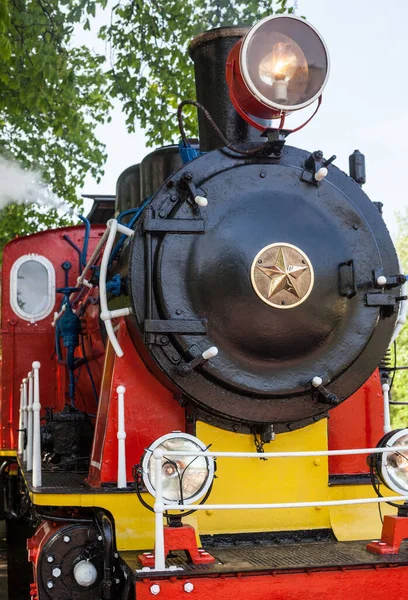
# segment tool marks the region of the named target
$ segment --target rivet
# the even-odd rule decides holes
[[[120,583],[120,579],[118,578],[116,578],[115,581],[116,584],[119,584]]]
[[[58,567],[54,567],[52,571],[52,575],[57,578],[60,577],[61,573],[61,569]]]
[[[214,512],[210,510],[206,510],[206,514],[209,516],[211,516],[213,513]]]
[[[54,557],[49,555],[48,557],[47,555],[47,562],[52,563],[54,561]]]
[[[314,461],[314,465],[317,466],[319,466],[321,463],[320,459],[318,458],[317,457]]]
[[[171,202],[175,203],[176,202],[178,198],[177,195],[175,195],[173,194],[170,199],[171,201]]]
[[[52,589],[54,587],[54,583],[52,581],[48,581],[47,583],[47,587],[48,589]]]
[[[262,263],[262,259],[259,259],[258,262],[260,265]]]
[[[63,538],[63,540],[65,543],[69,543],[71,540],[70,536],[65,535]]]
[[[117,558],[115,559],[119,558],[119,555],[116,551],[114,554],[114,558]]]
[[[176,312],[177,315],[181,315],[182,314],[182,310],[181,309],[177,309]]]
[[[286,305],[286,301],[284,300],[282,300],[281,303],[282,305]]]
[[[97,539],[98,541],[102,541],[103,540],[102,535],[98,535]]]
[[[358,230],[358,228],[359,228],[357,224],[354,224],[353,227],[354,230]]]
[[[316,506],[315,509],[316,511],[320,511],[322,507],[320,506]]]
[[[260,173],[260,177],[263,178],[265,178],[266,174],[266,173],[265,171],[261,171]]]
[[[184,591],[188,593],[191,593],[194,589],[194,585],[190,582],[186,582],[184,585]]]
[[[160,586],[157,584],[153,584],[150,588],[150,590],[151,594],[156,595],[158,595],[160,592]]]
[[[158,214],[159,214],[159,217],[164,218],[166,215],[165,211],[161,210],[160,210]]]

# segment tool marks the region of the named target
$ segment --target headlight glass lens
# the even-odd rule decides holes
[[[164,502],[170,503],[174,502],[191,503],[202,497],[208,490],[212,482],[214,474],[214,463],[212,457],[196,456],[183,456],[182,452],[187,451],[201,452],[207,449],[200,440],[187,434],[179,433],[174,433],[162,437],[149,447],[143,459],[143,477],[145,485],[152,495],[155,495],[156,462],[152,452],[156,449],[162,450],[163,456],[161,463],[162,493]],[[180,455],[167,456],[166,452],[180,452]]]
[[[377,471],[380,478],[386,486],[400,494],[408,495],[408,430],[404,429],[387,435],[380,443],[380,447],[390,447],[390,449],[401,446],[406,447],[406,451],[402,450],[387,452],[382,455],[377,462]]]
[[[308,105],[319,96],[327,80],[329,65],[328,55],[324,42],[317,32],[307,23],[301,19],[286,17],[269,17],[250,30],[244,39],[241,52],[241,71],[245,82],[249,89],[261,102],[273,108],[284,109],[296,109]]]

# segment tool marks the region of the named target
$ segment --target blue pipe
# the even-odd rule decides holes
[[[87,256],[90,234],[91,226],[90,222],[87,218],[82,215],[79,215],[80,220],[85,224],[85,234],[82,251],[81,256],[81,258],[82,266],[85,267],[87,262]]]

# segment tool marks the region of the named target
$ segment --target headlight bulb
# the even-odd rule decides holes
[[[306,81],[308,68],[306,60],[302,51],[296,43],[282,35],[281,38],[286,38],[286,40],[275,43],[271,52],[262,59],[259,66],[259,78],[266,84],[272,87],[272,94],[275,102],[281,104],[288,104],[288,84],[296,74],[299,67],[303,71],[303,77]]]

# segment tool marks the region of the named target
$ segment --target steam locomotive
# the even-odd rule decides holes
[[[361,190],[365,179],[364,157],[357,149],[350,157],[350,176],[339,170],[321,150],[307,152],[288,145],[290,115],[315,103],[318,110],[329,73],[329,53],[319,33],[303,19],[287,15],[267,17],[252,28],[221,28],[201,34],[189,46],[195,69],[197,101],[184,100],[178,108],[181,144],[159,148],[119,176],[116,198],[98,197],[82,225],[43,232],[11,241],[4,250],[2,307],[1,516],[9,522],[26,519],[36,527],[26,546],[33,571],[32,600],[180,599],[187,594],[214,599],[231,597],[293,599],[403,598],[408,556],[401,544],[408,535],[408,430],[392,431],[389,415],[390,366],[386,353],[406,319],[406,281],[378,205]],[[199,140],[187,139],[182,114],[187,103],[198,107]]]

